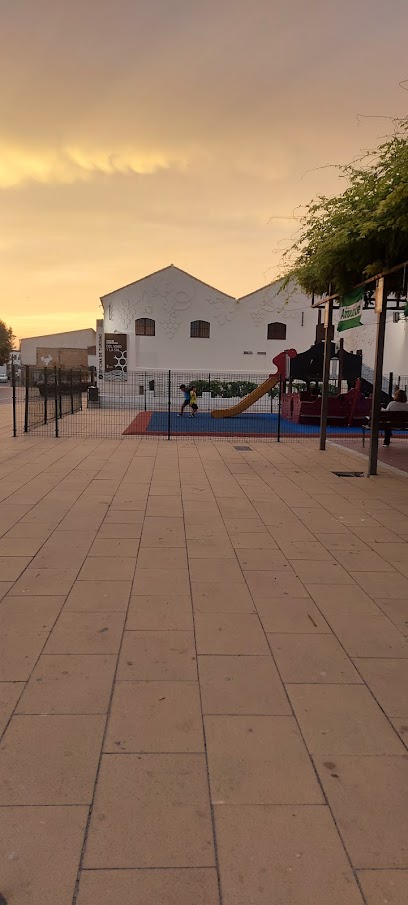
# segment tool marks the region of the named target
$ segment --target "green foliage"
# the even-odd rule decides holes
[[[404,262],[408,257],[408,120],[397,121],[394,135],[371,152],[367,153],[358,166],[353,163],[339,168],[342,177],[348,180],[348,186],[342,194],[331,198],[320,196],[309,204],[302,218],[298,237],[284,257],[287,264],[283,286],[294,280],[307,294],[321,295],[329,291],[343,293],[368,277]]]
[[[0,366],[8,363],[10,359],[11,353],[13,346],[14,338],[12,328],[7,326],[4,321],[0,320]]]
[[[226,398],[243,398],[257,388],[258,384],[245,380],[232,381],[224,380],[211,380],[210,382],[202,380],[198,380],[195,384],[197,393],[197,396],[201,396],[203,392],[206,393],[211,392],[211,398],[221,397]]]

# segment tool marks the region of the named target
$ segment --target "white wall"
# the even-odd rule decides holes
[[[128,333],[128,370],[137,368],[185,370],[255,372],[268,373],[275,370],[272,359],[280,352],[291,346],[301,353],[315,342],[317,314],[310,306],[310,300],[300,292],[278,294],[279,283],[271,284],[241,299],[237,300],[201,282],[172,265],[135,283],[102,297],[104,312],[104,328],[106,333]],[[153,337],[135,337],[135,320],[141,316],[155,319],[157,334]],[[211,330],[209,339],[190,338],[190,323],[195,320],[210,321]],[[284,322],[287,326],[286,341],[267,340],[267,324],[274,321]]]
[[[383,376],[387,376],[391,371],[396,378],[399,375],[408,375],[408,323],[403,318],[396,323],[393,322],[393,313],[390,309],[387,313],[386,334],[384,356]],[[336,342],[341,335],[344,339],[344,346],[349,351],[363,350],[363,362],[370,367],[374,368],[376,341],[376,316],[374,310],[368,310],[362,312],[362,326],[335,335]],[[335,313],[334,322],[338,322],[338,314]]]
[[[95,330],[90,328],[80,330],[22,339],[20,344],[21,360],[23,365],[36,365],[36,352],[37,348],[65,348],[86,349],[91,346],[95,345],[96,338]]]

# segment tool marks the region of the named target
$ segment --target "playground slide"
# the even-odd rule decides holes
[[[279,381],[280,377],[279,373],[275,375],[271,375],[259,386],[235,405],[229,408],[223,409],[216,409],[211,412],[213,418],[224,418],[239,415],[247,409],[273,388]]]
[[[289,349],[279,353],[272,359],[277,368],[276,374],[270,374],[266,380],[237,404],[227,409],[214,409],[211,413],[213,418],[221,418],[232,417],[240,414],[247,409],[279,383],[280,377],[286,380],[289,375],[290,360],[298,355],[295,349]]]

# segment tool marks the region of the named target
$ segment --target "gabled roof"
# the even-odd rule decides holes
[[[52,338],[57,335],[59,336],[72,335],[80,333],[91,332],[96,336],[96,332],[94,328],[90,327],[83,328],[79,328],[75,330],[67,331],[57,331],[52,334],[48,334],[40,335],[36,336],[24,337],[20,340],[20,343],[27,340],[31,341],[37,339],[47,339]]]
[[[101,301],[106,299],[118,292],[136,285],[151,277],[167,271],[177,271],[182,274],[216,292],[219,292],[227,298],[237,301],[236,298],[225,293],[213,286],[201,280],[182,269],[172,264],[171,264],[130,283],[116,289],[100,297]]]
[[[264,291],[272,287],[278,286],[282,281],[282,279],[277,279],[248,293],[243,296],[238,298],[237,301],[241,301],[246,299],[262,291]]]

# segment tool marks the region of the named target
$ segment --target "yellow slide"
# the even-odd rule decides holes
[[[213,418],[225,418],[239,415],[251,406],[280,382],[280,373],[274,375],[270,375],[267,379],[254,390],[235,405],[229,408],[223,409],[214,409],[211,413]]]

